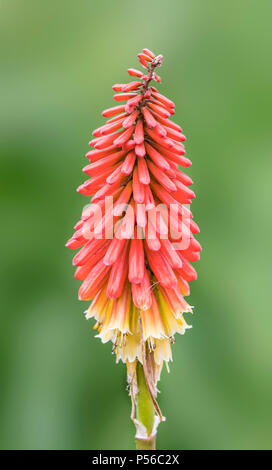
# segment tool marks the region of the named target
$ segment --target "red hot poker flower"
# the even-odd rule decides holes
[[[198,260],[201,247],[194,237],[199,230],[197,224],[192,221],[192,213],[185,206],[190,204],[195,195],[189,187],[193,182],[179,167],[188,167],[192,162],[186,157],[183,143],[186,139],[180,127],[169,118],[175,113],[175,104],[151,85],[152,79],[159,83],[161,79],[155,72],[155,68],[161,66],[163,57],[155,55],[145,48],[138,56],[144,72],[134,69],[128,69],[128,74],[137,79],[127,84],[117,84],[112,87],[115,91],[114,99],[118,104],[102,112],[107,119],[106,123],[94,131],[90,145],[93,149],[86,154],[90,162],[83,170],[90,178],[78,188],[78,192],[92,198],[91,204],[84,208],[80,221],[76,225],[74,234],[67,244],[70,249],[80,249],[72,263],[77,266],[75,277],[83,282],[79,290],[79,300],[93,301],[86,313],[86,318],[96,319],[95,327],[102,342],[112,341],[117,361],[121,359],[127,365],[132,397],[137,391],[137,367],[142,364],[151,399],[159,417],[161,416],[156,400],[156,382],[159,378],[162,365],[172,359],[170,344],[173,340],[175,333],[184,333],[188,326],[184,318],[184,313],[193,311],[183,297],[189,295],[189,283],[198,277],[190,262]]]

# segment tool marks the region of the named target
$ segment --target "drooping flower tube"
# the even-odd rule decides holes
[[[150,50],[145,49],[138,56],[144,72],[131,68],[127,70],[133,80],[125,84],[117,84],[112,87],[115,92],[113,97],[117,104],[103,111],[102,115],[107,121],[93,132],[93,137],[89,144],[93,148],[85,155],[90,162],[82,169],[89,178],[78,189],[79,193],[92,198],[90,204],[84,207],[81,218],[75,226],[75,233],[67,243],[68,248],[79,249],[72,262],[76,267],[75,278],[82,281],[79,293],[79,300],[92,301],[86,312],[86,319],[95,318],[94,328],[102,342],[112,342],[117,361],[121,360],[127,365],[128,377],[133,406],[137,401],[141,379],[139,368],[143,366],[143,375],[151,401],[160,419],[162,418],[156,399],[156,386],[163,364],[172,360],[171,346],[176,333],[183,334],[188,327],[183,314],[193,310],[184,298],[189,295],[189,283],[198,277],[191,263],[199,259],[201,247],[194,235],[200,231],[188,206],[196,196],[191,188],[192,179],[182,170],[191,165],[191,161],[185,156],[184,135],[180,126],[170,119],[175,112],[175,103],[159,92],[151,81],[160,82],[161,78],[155,73],[155,68],[161,66],[163,57],[154,55]],[[133,416],[139,440],[147,439],[155,433],[156,424],[152,421],[150,429]]]

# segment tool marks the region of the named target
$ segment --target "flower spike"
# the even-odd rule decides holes
[[[197,278],[197,273],[190,263],[199,260],[201,246],[194,236],[199,230],[188,207],[195,195],[189,187],[192,183],[192,179],[180,170],[179,166],[188,167],[192,162],[186,157],[184,145],[185,137],[180,126],[170,119],[175,112],[175,104],[151,84],[162,80],[154,70],[162,65],[163,57],[145,48],[138,56],[143,72],[132,67],[127,70],[129,75],[136,78],[128,84],[113,84],[114,98],[117,105],[104,110],[101,115],[108,120],[93,132],[93,138],[89,144],[92,148],[86,155],[90,163],[82,169],[90,178],[78,187],[78,192],[92,198],[89,205],[84,208],[81,218],[75,226],[75,233],[66,245],[71,249],[80,249],[72,261],[76,268],[75,277],[82,281],[78,299],[92,301],[85,318],[94,318],[96,322],[94,327],[103,343],[111,340],[117,361],[122,360],[126,365],[132,403],[132,417],[137,429],[136,440],[138,449],[154,449],[157,424],[164,419],[156,399],[158,382],[163,364],[167,367],[172,358],[171,345],[177,332],[183,335],[188,326],[184,317],[185,312],[192,312],[192,308],[183,298],[189,295],[189,283]]]

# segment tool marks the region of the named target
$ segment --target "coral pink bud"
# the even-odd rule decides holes
[[[146,48],[144,48],[143,51],[143,53],[150,57],[152,59],[156,58],[155,57],[155,54],[153,52]]]
[[[126,85],[124,84],[116,84],[112,86],[112,89],[117,92],[121,92],[122,91],[124,86]]]
[[[131,139],[129,140],[123,144],[122,149],[127,152],[133,149],[134,149],[135,145],[136,145],[134,140]]]
[[[108,135],[100,137],[96,139],[93,139],[92,144],[95,149],[99,149],[98,150],[106,148],[113,143],[115,138],[123,133],[123,131],[120,131],[116,133],[112,133]]]
[[[110,108],[107,109],[102,112],[102,116],[107,117],[111,117],[116,115],[125,111],[125,107],[124,105],[121,105],[117,106]]]
[[[159,200],[164,203],[167,207],[171,208],[171,205],[175,206],[176,204],[178,207],[178,211],[181,215],[183,213],[183,209],[181,205],[178,205],[178,202],[160,185],[152,180],[151,181],[151,189]]]
[[[198,226],[195,221],[191,220],[190,223],[191,234],[192,233],[199,233],[200,231],[200,230]]]
[[[176,176],[177,169],[178,171],[178,166],[177,164],[173,162],[168,160],[168,162],[170,166],[171,172],[173,172]]]
[[[146,107],[143,107],[142,110],[143,115],[146,123],[148,127],[152,128],[156,127],[157,123],[157,122],[153,116],[150,112]]]
[[[115,152],[116,151],[116,147],[114,146],[110,146],[106,148],[101,150],[92,150],[87,153],[86,156],[89,160],[94,162],[105,156],[107,156]]]
[[[161,244],[156,234],[156,230],[150,219],[148,219],[148,222],[146,226],[145,233],[145,238],[147,245],[151,251],[156,251],[160,250],[161,246]]]
[[[92,140],[90,143],[95,149],[100,150],[107,148],[112,145],[114,140],[124,132],[125,131],[121,130],[116,133],[112,133],[105,136],[102,136],[98,138]]]
[[[108,248],[110,242],[111,241],[107,242],[94,253],[90,261],[82,266],[80,266],[76,269],[74,277],[77,279],[82,280],[86,279],[86,278],[95,265],[103,258]]]
[[[120,238],[124,239],[130,239],[133,235],[134,231],[135,217],[134,203],[132,203],[127,209],[126,213],[124,217],[121,225],[119,234]]]
[[[131,174],[133,170],[136,157],[136,155],[134,151],[130,151],[127,155],[122,165],[122,166],[121,170],[123,174],[128,175],[130,175]]]
[[[174,169],[170,168],[168,171],[167,169],[165,173],[169,178],[174,179],[176,176],[176,171]]]
[[[175,114],[175,109],[171,106],[166,104],[161,101],[160,101],[152,96],[151,95],[150,103],[151,103],[159,107],[161,107],[167,110],[170,114],[170,115]]]
[[[136,94],[134,93],[120,93],[115,95],[114,94],[113,99],[118,102],[123,101],[125,101],[132,98],[136,96]]]
[[[134,108],[142,99],[143,98],[142,95],[137,95],[133,98],[129,99],[125,107],[125,111],[128,113],[132,112]]]
[[[146,133],[157,143],[161,145],[163,147],[169,149],[175,146],[172,140],[165,137],[160,137],[155,131],[148,128],[145,128]]]
[[[138,55],[139,56],[137,57],[143,61],[152,62],[152,58],[148,55],[143,53],[139,53]]]
[[[165,170],[169,170],[170,168],[170,166],[166,159],[154,148],[148,143],[145,144],[145,145],[147,153],[150,158],[160,169]]]
[[[113,141],[115,146],[121,146],[130,139],[130,138],[134,131],[134,126],[126,130],[118,137]]]
[[[111,269],[107,290],[107,295],[109,299],[115,298],[119,298],[122,293],[126,278],[127,278],[128,268],[127,258],[129,245],[126,241],[125,247],[121,253],[121,255],[117,261],[114,264]]]
[[[74,256],[73,261],[73,265],[76,266],[81,266],[89,262],[94,252],[96,251],[103,246],[105,240],[93,239],[87,242],[83,248]]]
[[[77,249],[79,248],[86,243],[85,239],[84,241],[77,240],[72,238],[69,240],[68,241],[65,246],[71,249]]]
[[[173,155],[181,155],[181,156],[185,154],[185,149],[183,144],[177,144],[176,142],[172,141],[172,147],[167,149],[166,147],[159,144],[156,142],[154,145],[159,149],[160,153],[161,151],[167,153],[170,157],[173,153]]]
[[[138,119],[135,129],[134,138],[135,143],[138,145],[143,143],[144,142],[144,138],[143,123],[141,119]]]
[[[159,251],[152,251],[148,248],[146,240],[145,243],[145,249],[148,261],[150,266],[156,277],[162,286],[165,287],[173,288],[177,286],[177,279],[171,267],[168,262],[161,254]]]
[[[178,269],[177,271],[188,283],[197,279],[197,274],[195,270],[192,266],[187,260],[184,256],[182,256],[180,252],[177,252],[179,255],[182,261],[182,268]]]
[[[150,171],[155,178],[166,190],[170,192],[177,191],[177,187],[167,175],[152,162],[150,160],[148,163],[148,167]]]
[[[142,144],[136,145],[135,148],[135,152],[138,157],[143,158],[146,154],[145,146],[143,142]]]
[[[161,124],[157,123],[156,128],[155,126],[154,131],[161,137],[165,137],[167,136],[167,132],[165,128]]]
[[[118,130],[122,127],[122,124],[124,119],[123,118],[115,122],[102,126],[94,131],[93,132],[92,134],[97,137],[99,136],[103,136],[109,134]]]
[[[110,244],[110,245],[107,249],[107,251],[103,259],[104,264],[108,266],[110,266],[114,264],[119,258],[122,252],[125,245],[126,241],[125,239],[119,239],[115,237],[114,237]]]
[[[118,120],[122,119],[123,117],[124,119],[128,116],[127,113],[123,112],[125,113],[122,113],[111,118],[106,121],[106,123],[107,125],[117,121]]]
[[[176,173],[174,169],[170,168],[169,170],[165,170],[167,171],[165,172],[168,177],[173,179],[174,178],[176,177]]]
[[[121,165],[119,165],[111,174],[111,175],[107,177],[106,181],[108,184],[112,184],[116,183],[119,179],[121,172]]]
[[[178,269],[182,267],[182,262],[171,242],[167,239],[161,238],[161,251],[163,255],[173,269]]]
[[[133,195],[135,202],[139,203],[143,203],[144,201],[145,196],[144,185],[139,181],[138,172],[138,167],[136,166],[133,171]]]
[[[190,242],[190,249],[193,251],[202,251],[202,247],[198,241],[193,237],[191,237]]]
[[[200,253],[198,252],[183,251],[183,255],[185,255],[187,260],[191,262],[194,262],[199,260],[200,258]]]
[[[141,78],[143,74],[142,72],[136,69],[130,68],[126,71],[130,74],[128,75],[139,77]]]
[[[116,202],[114,206],[113,213],[114,216],[121,216],[124,210],[125,205],[128,203],[132,193],[132,181],[130,180],[120,195]]]
[[[157,92],[154,92],[153,90],[152,95],[155,99],[159,101],[167,107],[174,108],[175,108],[175,103],[163,95]]]
[[[136,203],[136,217],[137,225],[140,227],[144,228],[146,225],[147,219],[146,215],[145,204],[140,204]]]
[[[107,177],[109,172],[104,172],[103,174],[86,181],[81,185],[79,187],[77,190],[78,192],[87,196],[91,196],[103,186],[105,178],[105,173]],[[112,168],[109,170],[112,171]]]
[[[82,219],[80,220],[75,224],[74,229],[77,230],[82,227],[83,223],[84,223]],[[83,219],[83,215],[82,213],[82,217]],[[84,210],[83,211],[84,213]]]
[[[143,280],[145,272],[145,259],[142,239],[133,238],[130,243],[129,260],[129,271],[128,278],[131,283],[139,284]]]
[[[188,198],[193,199],[195,198],[195,193],[185,185],[181,182],[179,180],[175,179],[175,181],[174,179],[175,185],[178,191],[178,193],[183,195]],[[176,195],[177,197],[178,195],[178,194]]]
[[[149,89],[145,92],[144,97],[144,99],[149,99],[150,98],[152,93],[150,89]]]
[[[184,135],[180,132],[177,131],[173,129],[164,127],[164,129],[166,129],[168,138],[171,138],[176,141],[181,142],[185,141],[186,139]]]
[[[98,191],[96,193],[92,200],[92,202],[94,202],[100,199],[102,199],[106,196],[109,196],[113,194],[114,190],[118,188],[118,186],[120,186],[121,179],[125,176],[121,174],[119,179],[113,184],[106,184]]]
[[[99,172],[104,171],[121,160],[123,156],[127,153],[124,151],[119,151],[106,156],[101,158],[90,165],[86,167],[84,167],[88,169],[88,175],[93,176]]]
[[[150,178],[148,168],[146,162],[144,158],[138,158],[138,175],[140,183],[147,185],[150,183]]]
[[[164,156],[166,159],[178,164],[179,165],[185,167],[189,167],[192,163],[190,160],[182,155],[179,155],[170,150],[163,147],[162,146],[155,143],[154,145],[156,149],[160,152],[160,154]],[[174,148],[170,149],[173,150],[173,149]]]
[[[182,132],[182,131],[181,127],[169,119],[164,118],[157,113],[153,110],[152,109],[152,114],[159,123],[160,123],[167,128],[169,127],[173,129],[179,131],[177,132]]]
[[[126,129],[132,126],[137,118],[139,114],[139,111],[137,110],[133,112],[123,121],[122,126]]]
[[[148,61],[145,60],[144,55],[145,54],[138,54],[138,57],[141,64],[144,68],[148,69],[148,63],[150,59],[148,56]]]
[[[123,85],[122,90],[124,92],[128,92],[133,90],[137,90],[142,84],[142,82],[138,81],[135,81],[131,82],[125,85]]]
[[[155,206],[154,198],[151,190],[149,186],[146,186],[145,189],[145,202],[146,210],[148,211],[154,208]]]
[[[171,114],[170,112],[161,106],[159,106],[151,102],[148,102],[148,107],[152,110],[154,111],[159,115],[164,118],[168,118]]]
[[[192,162],[187,158],[183,156],[174,154],[175,153],[169,153],[168,158],[173,161],[179,165],[183,167],[190,167],[192,164]]]
[[[175,176],[177,180],[178,180],[185,185],[188,186],[192,185],[193,183],[192,179],[187,175],[184,173],[180,171],[177,171]]]

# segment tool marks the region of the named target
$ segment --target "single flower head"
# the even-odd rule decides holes
[[[75,278],[83,281],[79,290],[79,300],[92,301],[86,312],[86,317],[95,319],[94,328],[102,342],[112,342],[117,361],[121,360],[127,364],[130,377],[137,361],[144,363],[146,353],[153,359],[154,384],[159,377],[163,363],[168,363],[172,358],[171,347],[176,333],[183,334],[188,327],[184,317],[184,312],[193,312],[185,297],[189,295],[189,283],[198,277],[190,262],[198,260],[201,247],[194,236],[199,230],[192,217],[189,207],[195,195],[190,188],[192,181],[179,167],[185,168],[191,165],[191,161],[185,156],[184,137],[181,127],[170,119],[175,113],[175,103],[160,93],[152,83],[161,81],[155,70],[162,65],[163,57],[145,49],[138,56],[144,72],[130,67],[127,71],[132,78],[130,83],[113,85],[115,105],[101,112],[107,121],[93,132],[93,138],[89,144],[93,148],[85,155],[90,163],[82,169],[90,177],[78,188],[78,192],[93,199],[83,210],[81,218],[75,227],[75,233],[66,245],[72,249],[79,249],[73,260],[76,267]]]

